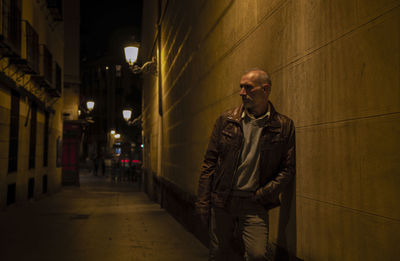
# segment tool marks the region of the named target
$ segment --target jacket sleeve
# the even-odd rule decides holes
[[[198,195],[196,205],[196,212],[199,214],[208,214],[210,210],[211,202],[211,190],[212,182],[214,175],[218,159],[219,154],[218,149],[218,144],[220,132],[222,117],[219,117],[214,125],[213,129],[201,168],[201,171],[198,186]]]
[[[290,120],[289,125],[289,133],[288,138],[283,156],[280,163],[278,172],[274,179],[273,179],[264,186],[260,188],[256,191],[256,199],[263,204],[273,204],[277,202],[279,203],[279,195],[287,183],[295,176],[296,168],[295,132],[295,127],[292,120]]]

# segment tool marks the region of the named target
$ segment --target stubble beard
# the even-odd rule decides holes
[[[252,106],[253,104],[251,100],[246,99],[242,98],[242,102],[245,109],[246,108],[248,110],[252,108],[254,106]]]

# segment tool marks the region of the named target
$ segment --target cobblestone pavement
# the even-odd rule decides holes
[[[0,211],[0,261],[27,260],[31,261],[41,260],[61,261],[66,260],[70,261],[91,260],[102,261],[111,260],[115,261],[152,260],[166,261],[173,260],[207,260],[207,250],[193,235],[188,232],[160,206],[150,201],[144,193],[139,191],[136,184],[121,183],[113,184],[103,177],[94,177],[86,173],[86,175],[81,175],[81,187],[64,187],[60,192],[39,200],[8,207],[5,211]]]

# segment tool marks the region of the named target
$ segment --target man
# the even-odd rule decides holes
[[[243,104],[236,108],[223,113],[216,121],[205,156],[199,181],[198,196],[196,207],[204,224],[210,225],[210,260],[268,260],[271,256],[268,246],[268,210],[280,205],[279,195],[283,188],[292,178],[295,174],[295,128],[292,120],[276,111],[272,104],[268,100],[271,90],[271,81],[267,73],[259,69],[251,69],[243,75],[240,81],[240,94]],[[241,241],[245,256],[238,254],[233,243],[238,237]]]

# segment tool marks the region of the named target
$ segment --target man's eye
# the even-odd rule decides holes
[[[241,85],[240,88],[245,88],[247,90],[251,89],[253,87],[250,85]]]

